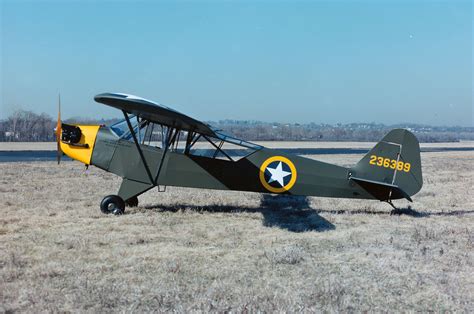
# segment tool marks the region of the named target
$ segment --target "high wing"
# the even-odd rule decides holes
[[[94,100],[98,102],[121,110],[127,113],[133,114],[149,121],[183,131],[189,131],[213,137],[219,137],[212,128],[208,125],[170,108],[136,96],[118,93],[105,93],[94,96]]]
[[[212,127],[170,108],[142,98],[137,96],[119,93],[105,93],[94,96],[95,101],[99,102],[118,109],[122,111],[126,121],[141,162],[146,171],[148,178],[146,189],[158,185],[158,179],[162,168],[163,162],[169,151],[175,152],[180,139],[180,133],[183,131],[187,133],[185,137],[185,144],[183,154],[189,155],[193,146],[199,139],[203,139],[210,143],[216,150],[214,154],[213,159],[220,153],[230,161],[234,161],[231,156],[224,151],[222,147],[225,142],[229,143],[256,151],[263,148],[261,146],[227,135]],[[146,129],[145,134],[147,133],[149,122],[166,127],[162,136],[162,151],[155,176],[151,171],[153,162],[146,158],[142,147],[146,138],[140,139],[140,134],[132,125],[129,114],[137,116],[137,122],[145,120]],[[124,181],[129,191],[130,185],[134,185],[129,181]],[[138,187],[134,187],[142,190],[143,186]],[[154,125],[150,134],[150,140]],[[219,142],[215,142],[216,138]]]

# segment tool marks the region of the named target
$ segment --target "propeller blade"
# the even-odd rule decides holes
[[[57,142],[57,161],[58,165],[60,164],[62,152],[61,149],[60,144],[61,143]]]
[[[61,112],[61,103],[60,94],[58,97],[58,117],[57,124],[55,129],[57,146],[57,160],[58,164],[60,164],[62,153],[60,144],[62,132]]]

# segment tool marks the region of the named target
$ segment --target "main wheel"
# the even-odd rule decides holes
[[[124,213],[125,207],[125,203],[122,198],[116,195],[109,195],[104,198],[101,203],[100,206],[101,211],[106,214],[111,214],[120,215]]]
[[[139,202],[138,201],[138,197],[136,196],[133,197],[125,201],[126,206],[131,207],[137,207]]]

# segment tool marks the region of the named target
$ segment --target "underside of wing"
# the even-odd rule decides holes
[[[98,102],[124,111],[149,121],[185,131],[190,131],[213,137],[217,137],[217,136],[210,126],[172,109],[154,102],[132,95],[117,93],[104,93],[95,96],[94,99]]]

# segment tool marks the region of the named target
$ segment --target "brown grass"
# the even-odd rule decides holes
[[[120,179],[92,167],[87,173],[78,162],[65,162],[58,167],[52,162],[0,164],[0,305],[0,312],[13,310],[30,312],[57,311],[105,312],[158,311],[316,311],[474,311],[474,202],[473,198],[474,152],[451,153],[427,153],[422,155],[425,184],[409,210],[405,201],[397,201],[406,214],[390,215],[390,206],[374,201],[356,201],[321,198],[296,198],[267,196],[251,193],[169,188],[166,193],[151,191],[140,197],[140,206],[119,217],[102,215],[97,206],[104,195],[116,193]],[[355,163],[361,156],[326,156],[313,157],[345,165]]]

